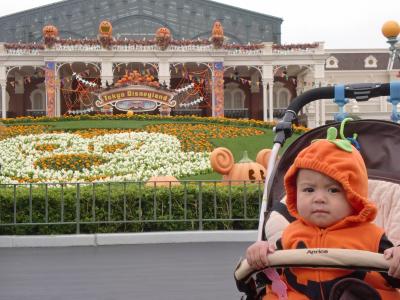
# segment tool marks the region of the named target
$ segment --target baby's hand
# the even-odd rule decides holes
[[[400,279],[400,247],[393,247],[384,251],[384,258],[386,259],[390,259],[391,257],[391,261],[390,266],[388,271],[388,275]]]
[[[267,255],[274,252],[275,250],[275,246],[265,241],[258,241],[253,244],[247,249],[246,253],[246,257],[247,261],[252,268],[257,270],[262,269],[268,266],[269,265],[269,261],[268,260]]]

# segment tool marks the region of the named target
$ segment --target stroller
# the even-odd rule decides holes
[[[341,86],[341,91],[336,87],[325,87],[313,89],[302,94],[295,99],[287,109],[283,118],[276,126],[274,144],[269,161],[258,230],[258,240],[267,240],[274,243],[280,238],[285,227],[295,219],[286,210],[283,179],[286,172],[300,151],[316,139],[325,139],[328,127],[335,127],[339,130],[341,123],[334,123],[316,128],[304,134],[291,144],[278,161],[278,151],[292,133],[292,125],[302,107],[315,100],[336,98],[339,92],[347,98],[354,98],[358,101],[366,101],[371,98],[381,96],[389,96],[397,99],[400,103],[400,82],[388,84],[360,84]],[[347,123],[344,129],[344,137],[351,137],[357,132],[357,141],[368,171],[368,198],[376,202],[378,210],[378,215],[374,222],[384,229],[389,240],[395,245],[400,245],[400,202],[395,200],[400,197],[400,124],[388,121],[374,120],[358,120]],[[358,250],[335,249],[298,249],[296,250],[280,250],[268,256],[271,268],[301,267],[310,268],[335,268],[387,272],[389,264],[381,254]],[[246,260],[241,260],[236,269],[234,275],[238,289],[245,294],[241,299],[261,299],[267,280],[265,271],[252,270]],[[354,279],[341,286],[337,287],[335,291],[331,291],[331,299],[380,299],[375,290],[358,280]],[[352,292],[350,286],[357,293],[362,294],[362,298],[348,297]]]

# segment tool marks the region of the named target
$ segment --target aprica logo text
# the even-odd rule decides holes
[[[307,250],[306,254],[312,254],[310,255],[319,254],[327,254],[328,252],[328,250],[326,249],[311,249]]]

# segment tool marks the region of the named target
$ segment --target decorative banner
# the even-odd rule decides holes
[[[55,111],[56,95],[56,87],[55,78],[56,80],[55,62],[45,62],[45,77],[46,97],[47,101],[46,104],[47,116],[52,117],[54,117],[56,113]]]
[[[213,75],[214,79],[213,86],[214,94],[213,92],[214,97],[213,101],[214,107],[214,112],[213,116],[218,117],[223,117],[224,115],[224,67],[223,62],[216,62],[215,64],[214,62]]]
[[[97,94],[99,100],[96,101],[96,107],[102,107],[107,105],[111,105],[122,111],[127,111],[142,112],[155,110],[162,105],[172,107],[176,107],[176,101],[172,99],[178,94],[174,92],[143,85],[132,85],[126,87],[114,89]]]

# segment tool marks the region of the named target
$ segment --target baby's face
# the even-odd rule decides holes
[[[353,213],[353,209],[347,200],[345,192],[341,184],[329,177],[321,173],[307,169],[300,169],[297,176],[297,209],[300,216],[319,227],[324,228],[328,227],[334,224]]]

